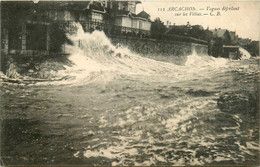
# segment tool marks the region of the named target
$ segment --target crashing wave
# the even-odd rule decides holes
[[[73,22],[67,29],[67,37],[72,43],[72,45],[67,44],[65,47],[66,52],[70,54],[68,58],[73,65],[66,65],[65,62],[59,70],[54,70],[50,71],[48,76],[44,76],[46,80],[60,81],[56,84],[66,83],[86,83],[101,79],[102,80],[112,80],[122,75],[133,76],[140,76],[151,79],[158,78],[165,78],[165,81],[171,80],[171,82],[189,79],[202,75],[201,71],[210,68],[216,68],[225,67],[227,60],[222,58],[215,58],[208,55],[198,55],[194,49],[192,54],[187,56],[187,60],[185,67],[171,63],[158,61],[141,56],[132,52],[126,47],[119,44],[115,46],[111,43],[108,37],[101,31],[95,31],[92,33],[84,32],[84,31],[80,23]],[[41,74],[41,68],[38,73]],[[165,75],[168,77],[161,77]]]
[[[239,47],[239,51],[241,55],[241,58],[239,59],[245,60],[246,59],[250,59],[251,57],[251,55],[248,51],[241,47]]]

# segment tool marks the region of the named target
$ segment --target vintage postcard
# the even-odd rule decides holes
[[[160,0],[141,0],[119,1],[115,0],[67,1],[30,0],[25,1],[1,1],[1,12],[0,103],[0,138],[0,166],[149,166],[260,166],[259,153],[260,148],[259,137],[259,61],[260,1],[232,1],[220,0],[214,1]]]

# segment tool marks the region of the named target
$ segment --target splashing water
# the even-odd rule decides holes
[[[196,66],[200,68],[206,67],[205,68],[211,67],[214,68],[224,67],[228,64],[227,63],[228,60],[224,58],[216,58],[211,56],[205,55],[198,55],[195,49],[193,49],[192,52],[192,54],[188,56],[188,58],[185,64],[185,66]]]
[[[62,72],[61,71],[62,75],[69,75],[74,77],[72,82],[77,83],[84,82],[84,83],[93,81],[93,78],[98,79],[102,78],[102,80],[110,80],[121,75],[136,76],[161,76],[165,75],[173,77],[175,82],[182,79],[187,79],[187,76],[179,76],[185,73],[190,72],[189,80],[193,76],[194,70],[194,66],[201,70],[204,70],[209,67],[215,69],[226,66],[227,59],[218,58],[214,58],[207,55],[198,55],[194,49],[192,55],[188,55],[187,60],[185,67],[176,65],[171,63],[157,61],[143,57],[133,53],[125,47],[120,45],[114,47],[104,33],[99,31],[95,31],[92,33],[84,32],[84,31],[79,23],[73,23],[73,32],[68,34],[67,33],[67,37],[72,41],[73,45],[67,45],[66,48],[67,52],[71,55],[69,58],[75,65],[72,67],[67,67],[67,70]],[[196,75],[198,74],[196,71]]]
[[[71,54],[70,59],[76,64],[75,68],[85,70],[89,72],[108,71],[115,72],[115,71],[125,73],[140,73],[147,74],[152,73],[158,69],[153,66],[156,63],[162,66],[163,64],[149,59],[143,58],[130,52],[127,48],[121,46],[117,47],[113,46],[109,40],[103,32],[98,31],[94,31],[92,34],[88,33],[84,33],[84,32],[80,24],[75,23],[75,27],[77,27],[77,33],[74,33],[74,35],[68,35],[68,38],[73,42],[74,46],[67,46],[67,51]],[[173,65],[167,69],[175,68]],[[149,65],[150,62],[152,65]]]
[[[245,60],[246,59],[250,59],[251,57],[251,55],[248,51],[241,47],[239,47],[239,51],[241,55],[242,54],[240,59]]]

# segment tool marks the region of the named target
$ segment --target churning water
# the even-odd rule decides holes
[[[236,61],[220,58],[214,58],[207,55],[197,55],[195,51],[192,55],[188,55],[186,63],[182,65],[152,60],[132,53],[126,48],[112,45],[104,33],[96,31],[91,34],[83,32],[81,26],[75,25],[76,31],[68,35],[75,45],[66,48],[71,54],[70,59],[75,65],[57,73],[57,78],[66,76],[66,80],[32,84],[26,85],[1,82],[1,92],[2,96],[1,105],[2,122],[1,159],[7,165],[126,165],[239,165],[243,164],[252,165],[259,164],[259,64],[259,59],[251,59]]]
[[[239,47],[239,51],[241,55],[242,53],[241,59],[250,59],[251,57],[250,53],[248,51],[241,47]]]

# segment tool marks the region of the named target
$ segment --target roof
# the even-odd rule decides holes
[[[229,31],[226,29],[212,29],[214,30],[209,30],[213,32],[213,36],[221,38],[224,37],[224,34]]]
[[[149,19],[150,17],[150,16],[147,12],[143,11],[142,11],[138,14],[137,15],[137,16],[142,18]]]
[[[91,9],[101,11],[105,11],[105,9],[101,2],[92,1],[92,3],[91,1],[88,7],[88,9]]]
[[[140,16],[133,13],[129,11],[122,10],[118,10],[116,14],[116,16],[123,17],[121,16],[126,17],[124,16],[128,17],[135,18],[143,20],[146,20],[148,18],[140,17]],[[150,21],[149,18],[148,20]]]

